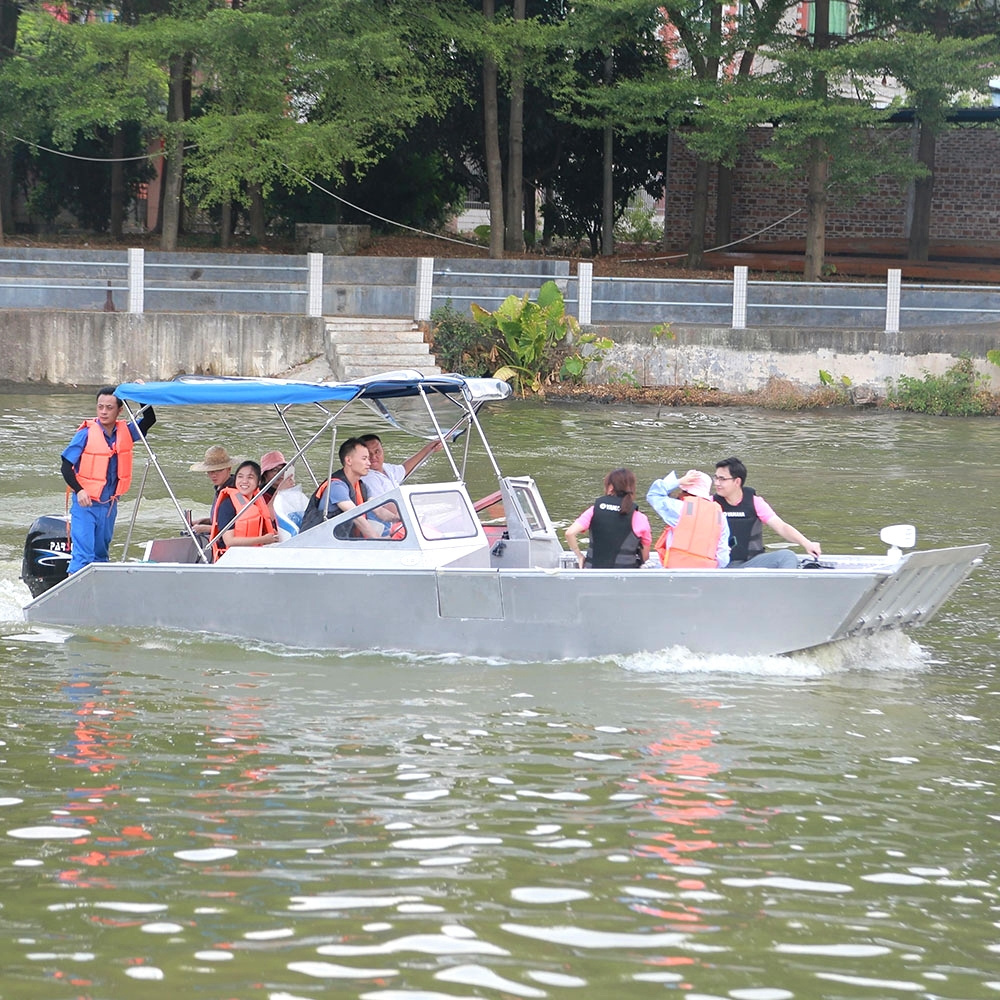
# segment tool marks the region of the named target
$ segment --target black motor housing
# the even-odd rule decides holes
[[[66,518],[58,515],[46,515],[38,518],[32,523],[26,538],[23,555],[21,578],[28,587],[33,597],[37,597],[66,578],[70,559],[70,542]]]

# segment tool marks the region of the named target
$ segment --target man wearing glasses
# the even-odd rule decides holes
[[[765,551],[762,538],[762,528],[764,524],[776,531],[784,540],[800,545],[814,560],[821,557],[821,546],[781,519],[768,504],[751,488],[744,486],[747,475],[746,467],[739,458],[732,457],[717,462],[714,480],[714,499],[723,509],[729,526],[731,553],[729,568],[749,566],[753,568],[797,568],[799,559],[788,549]]]

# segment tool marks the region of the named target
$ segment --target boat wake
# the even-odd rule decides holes
[[[622,668],[633,673],[728,674],[782,678],[813,678],[854,671],[898,672],[923,669],[930,661],[930,654],[905,633],[897,630],[889,630],[879,633],[845,640],[812,649],[785,655],[696,654],[682,647],[651,653],[640,653],[621,658],[617,661]]]
[[[21,623],[25,620],[21,609],[30,599],[30,593],[19,577],[20,563],[7,562],[0,564],[0,623]]]

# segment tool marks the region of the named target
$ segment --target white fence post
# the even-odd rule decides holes
[[[747,289],[748,267],[744,265],[734,266],[733,279],[732,329],[746,329]]]
[[[323,253],[309,252],[307,256],[307,317],[319,317],[323,315]]]
[[[887,269],[886,309],[885,332],[890,333],[898,333],[900,329],[901,269]]]
[[[127,252],[128,272],[128,312],[140,314],[144,313],[144,248],[129,248]]]
[[[434,258],[420,257],[417,261],[415,313],[414,318],[416,322],[425,322],[431,319],[431,309],[433,285],[433,272]]]
[[[578,320],[581,326],[589,326],[592,321],[593,277],[593,264],[589,262],[581,262],[578,266]]]

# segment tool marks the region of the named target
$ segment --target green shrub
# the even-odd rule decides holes
[[[615,237],[621,241],[635,243],[654,243],[660,241],[663,236],[663,229],[653,224],[653,211],[640,205],[635,205],[626,210],[615,226]]]
[[[575,351],[571,347],[564,357],[559,372],[560,379],[577,384],[582,383],[588,365],[601,363],[614,345],[614,341],[610,338],[599,336],[593,333],[583,333],[578,339]]]
[[[490,376],[495,366],[497,339],[490,331],[474,321],[471,317],[456,310],[450,301],[432,312],[432,327],[433,349],[437,363],[443,370],[472,377]]]
[[[941,375],[933,375],[924,369],[923,378],[902,375],[896,380],[888,379],[887,404],[889,408],[936,415],[970,416],[990,412],[990,398],[987,389],[987,380],[976,372],[971,356],[963,356]]]

